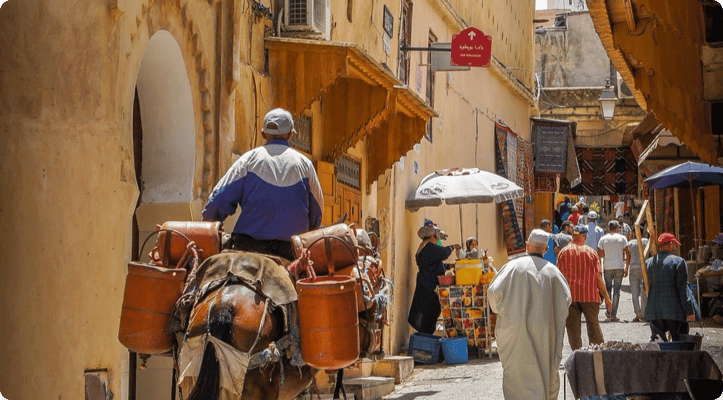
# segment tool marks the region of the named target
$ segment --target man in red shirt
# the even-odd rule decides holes
[[[598,317],[599,312],[600,294],[604,297],[608,312],[613,308],[602,276],[602,266],[598,255],[595,250],[585,244],[588,231],[586,226],[578,225],[573,227],[573,238],[571,243],[566,246],[559,252],[557,266],[566,278],[568,282],[572,296],[572,300],[566,321],[566,326],[569,343],[573,351],[582,347],[581,330],[581,315],[585,314],[589,344],[602,344],[604,340]]]

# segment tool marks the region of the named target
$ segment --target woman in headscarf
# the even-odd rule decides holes
[[[444,262],[451,254],[453,250],[462,248],[459,244],[441,247],[437,243],[439,232],[434,226],[425,225],[418,230],[418,236],[422,239],[415,257],[418,268],[415,290],[408,318],[409,324],[419,332],[433,334],[436,329],[436,322],[441,310],[438,294],[435,289],[438,283],[438,276],[445,274]]]
[[[478,242],[475,237],[469,237],[465,242],[465,246],[464,250],[461,249],[456,251],[458,259],[462,259],[466,258],[471,259],[475,259],[479,258]]]

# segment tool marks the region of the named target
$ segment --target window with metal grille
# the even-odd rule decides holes
[[[360,181],[361,167],[361,162],[346,156],[341,156],[335,161],[336,173],[336,178],[338,182],[358,190],[360,190],[361,185]]]
[[[400,22],[399,47],[406,46],[411,46],[412,6],[412,1],[404,1],[402,8]],[[410,65],[410,53],[399,50],[397,74],[399,79],[405,84],[409,85]]]
[[[288,0],[288,23],[291,25],[307,25],[307,18],[308,14],[307,7],[307,0]]]
[[[310,154],[311,152],[311,118],[306,116],[302,116],[294,119],[294,126],[297,133],[293,135],[289,142],[295,148]]]

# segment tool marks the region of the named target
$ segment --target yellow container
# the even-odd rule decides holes
[[[482,265],[482,261],[478,259],[460,259],[456,261],[455,266],[456,268],[473,266],[477,267],[481,267]]]
[[[465,267],[456,268],[455,273],[455,277],[456,285],[475,285],[479,283],[483,272],[483,270],[481,267],[473,266],[467,266]]]

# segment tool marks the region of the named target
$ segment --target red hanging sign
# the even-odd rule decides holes
[[[470,27],[457,34],[453,34],[451,44],[451,64],[457,66],[489,67],[491,56],[491,36],[485,34],[480,30],[474,27]]]

